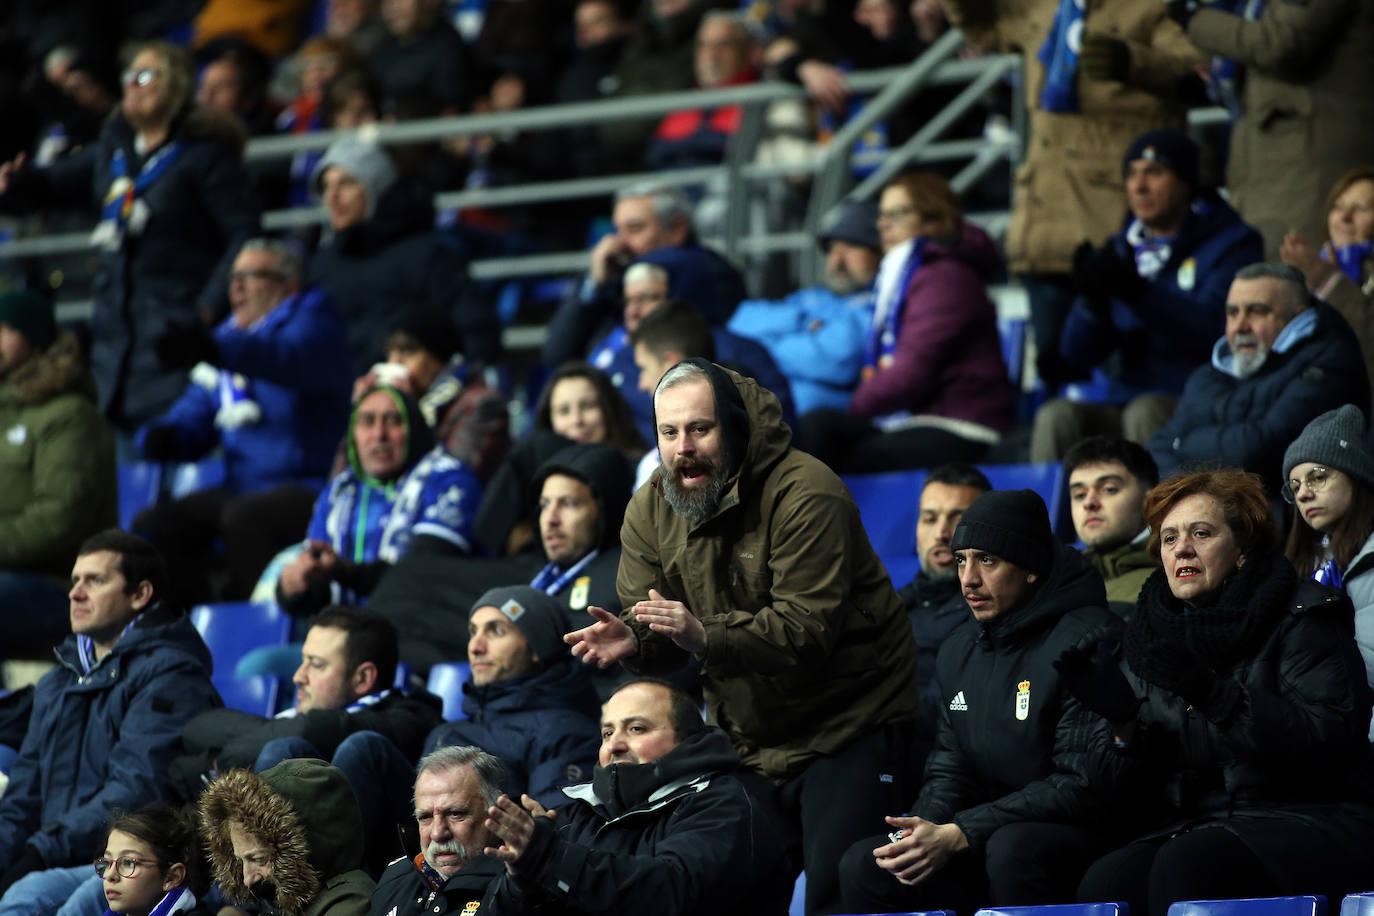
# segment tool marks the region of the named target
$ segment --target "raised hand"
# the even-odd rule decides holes
[[[648,600],[637,602],[631,610],[639,622],[647,624],[653,631],[667,636],[679,647],[691,653],[700,653],[705,650],[707,643],[706,633],[699,619],[680,601],[664,599],[656,590],[650,588]]]
[[[564,635],[564,641],[571,646],[571,652],[574,657],[581,658],[584,663],[595,664],[602,669],[637,654],[638,648],[637,640],[631,628],[616,616],[601,608],[589,605],[586,610],[596,621],[589,626]]]

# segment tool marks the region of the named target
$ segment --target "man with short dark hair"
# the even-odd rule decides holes
[[[472,674],[470,683],[464,685],[463,719],[439,725],[430,735],[426,746],[474,745],[498,756],[507,764],[507,789],[514,797],[526,793],[551,809],[563,800],[561,787],[586,779],[596,760],[597,697],[587,670],[573,660],[561,636],[566,630],[566,615],[560,601],[529,585],[492,588],[475,602],[470,611],[468,654]]]
[[[625,611],[618,617],[590,606],[594,624],[567,636],[575,655],[603,667],[622,661],[632,672],[669,672],[699,658],[708,716],[729,732],[746,764],[775,782],[806,866],[808,913],[832,906],[839,894],[834,865],[848,844],[864,834],[883,808],[904,802],[911,722],[915,712],[915,647],[899,600],[864,531],[857,506],[837,476],[817,459],[793,447],[776,398],[753,381],[704,360],[688,359],[671,368],[659,382],[654,401],[662,466],[632,498],[622,530],[621,566],[617,586]]]
[[[1147,444],[1162,477],[1185,467],[1211,465],[1238,467],[1263,475],[1278,492],[1283,451],[1313,417],[1349,402],[1369,411],[1370,390],[1362,352],[1351,327],[1330,305],[1309,296],[1302,272],[1283,264],[1257,263],[1238,270],[1227,294],[1225,335],[1214,343],[1210,365],[1200,367],[1190,375],[1174,414]]]
[[[1037,411],[1031,442],[1032,461],[1059,461],[1070,445],[1089,434],[1119,435],[1143,445],[1172,412],[1188,373],[1208,360],[1211,344],[1223,328],[1226,292],[1237,269],[1263,258],[1263,239],[1217,192],[1199,185],[1199,148],[1185,134],[1158,128],[1136,137],[1124,155],[1122,170],[1130,212],[1123,229],[1098,248],[1085,240],[1075,253],[1072,277],[1077,296],[1062,330],[1059,353],[1066,365],[1085,376],[1116,356],[1106,394],[1090,403],[1056,397]]]
[[[488,808],[496,804],[506,785],[505,769],[501,759],[478,748],[467,746],[442,746],[428,753],[418,764],[413,793],[414,817],[419,829],[420,852],[412,858],[400,857],[387,866],[372,897],[372,916],[405,916],[409,914],[470,914],[489,911],[494,880],[504,871],[500,861],[483,854],[483,849],[499,842],[485,825]]]
[[[1098,436],[1079,441],[1066,454],[1062,466],[1068,483],[1071,512],[1077,535],[1086,547],[1083,552],[1104,579],[1109,607],[1127,619],[1133,612],[1141,588],[1151,573],[1160,566],[1159,561],[1147,548],[1149,530],[1143,519],[1143,506],[1148,491],[1158,483],[1158,470],[1148,451],[1130,440]]]
[[[907,611],[918,654],[915,685],[923,709],[916,722],[912,760],[918,773],[933,746],[942,701],[939,687],[935,680],[935,660],[940,647],[954,629],[968,620],[968,608],[959,587],[957,562],[950,545],[955,530],[965,510],[992,487],[983,473],[971,465],[954,462],[936,467],[926,476],[919,499],[915,540],[921,567],[913,581],[897,592]]]
[[[57,330],[53,302],[27,290],[0,294],[0,426],[7,434],[0,439],[0,607],[15,609],[7,616],[4,641],[9,651],[47,654],[70,633],[67,592],[72,553],[84,539],[117,522],[117,498],[114,439],[95,402],[93,382],[74,334]]]
[[[591,782],[568,788],[555,818],[545,817],[543,805],[525,795],[519,804],[505,794],[490,809],[486,826],[502,844],[485,852],[505,862],[505,872],[497,881],[491,907],[501,914],[548,912],[563,914],[638,913],[654,912],[672,916],[781,912],[787,905],[790,881],[775,822],[751,791],[738,754],[723,731],[705,726],[694,699],[669,683],[648,679],[623,683],[602,707],[600,756]]]
[[[84,541],[71,572],[70,615],[72,635],[56,649],[59,664],[37,683],[28,730],[16,760],[9,766],[9,782],[0,804],[0,905],[29,905],[34,913],[55,910],[89,875],[89,862],[102,851],[110,810],[130,810],[163,797],[168,769],[186,722],[200,711],[221,705],[210,679],[211,655],[184,612],[163,601],[168,576],[161,555],[145,539],[111,528]]]
[[[328,479],[340,430],[347,422],[351,381],[344,325],[328,296],[318,289],[301,289],[301,261],[292,249],[276,239],[256,238],[245,243],[234,260],[228,288],[232,314],[213,330],[198,322],[170,327],[155,343],[164,367],[191,370],[189,384],[169,410],[139,429],[135,441],[146,459],[159,462],[199,460],[218,448],[224,454],[224,483],[147,509],[134,520],[134,528],[166,552],[179,598],[186,606],[215,598],[208,576],[216,543],[222,541],[229,578],[223,597],[236,600],[247,599],[262,572],[276,553],[297,540],[317,495]]]

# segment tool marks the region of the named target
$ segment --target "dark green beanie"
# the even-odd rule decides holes
[[[21,333],[36,350],[45,351],[53,342],[57,333],[53,303],[33,291],[19,290],[0,295],[0,321]]]

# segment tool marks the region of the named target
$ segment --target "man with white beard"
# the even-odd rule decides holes
[[[1303,273],[1287,265],[1259,262],[1238,270],[1227,294],[1225,335],[1214,346],[1211,364],[1199,368],[1190,376],[1174,415],[1150,441],[1149,448],[1163,478],[1186,466],[1240,467],[1264,476],[1278,493],[1283,451],[1313,417],[1349,402],[1368,410],[1369,384],[1360,348],[1351,326],[1330,306],[1308,294]]]

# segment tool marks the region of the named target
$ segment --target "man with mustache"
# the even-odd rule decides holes
[[[373,590],[381,576],[406,553],[416,535],[424,535],[428,550],[463,556],[472,552],[472,521],[482,489],[472,469],[437,445],[415,398],[395,387],[379,383],[363,392],[353,409],[348,432],[348,467],[333,478],[317,499],[302,551],[283,570],[277,585],[277,601],[292,614],[311,614],[330,602],[355,604]]]
[[[778,842],[779,828],[753,784],[762,781],[746,771],[724,731],[704,725],[697,703],[684,691],[664,681],[641,679],[622,684],[602,708],[600,750],[592,781],[565,789],[566,800],[552,817],[528,794],[518,803],[504,794],[490,807],[485,825],[498,839],[485,852],[506,863],[494,889],[491,912],[503,915],[538,912],[555,916],[616,913],[654,913],[663,916],[741,916],[784,911],[792,886],[785,855]]]
[[[390,863],[380,879],[372,899],[371,912],[377,916],[487,912],[492,882],[503,872],[501,861],[483,854],[483,849],[499,842],[485,825],[488,810],[501,797],[507,773],[500,759],[474,746],[446,746],[435,750],[420,760],[414,787],[414,808],[422,851],[413,858],[402,857]]]
[[[1190,465],[1236,467],[1263,475],[1277,493],[1283,452],[1313,417],[1349,402],[1368,412],[1370,393],[1362,352],[1351,326],[1331,306],[1309,295],[1303,274],[1291,266],[1259,262],[1238,270],[1227,294],[1225,336],[1214,344],[1210,364],[1199,367],[1189,378],[1173,416],[1147,443],[1162,478]]]
[[[665,372],[653,397],[661,468],[634,496],[626,512],[617,590],[626,609],[619,617],[589,606],[594,624],[565,637],[582,660],[604,667],[623,661],[632,671],[657,674],[677,669],[693,656],[699,661],[709,721],[725,728],[747,766],[772,779],[807,877],[807,911],[812,914],[838,901],[835,863],[850,843],[869,832],[886,808],[908,800],[902,784],[908,774],[916,653],[902,605],[864,530],[856,504],[837,476],[820,461],[794,448],[777,399],[753,381],[702,359],[686,359]]]

